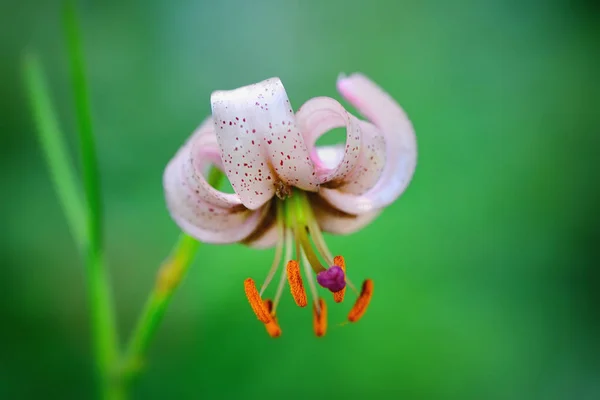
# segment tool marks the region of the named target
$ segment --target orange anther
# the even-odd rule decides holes
[[[272,318],[268,309],[263,302],[257,289],[254,280],[249,278],[244,281],[245,292],[249,302],[252,308],[258,319],[262,322],[266,324],[272,321]]]
[[[273,306],[273,302],[269,299],[267,299],[263,301],[266,308],[267,308],[272,318],[271,322],[265,324],[265,329],[266,327],[267,332],[271,337],[276,338],[280,336],[282,332],[281,329],[278,324],[276,316],[272,313]]]
[[[299,263],[295,260],[290,260],[287,265],[287,276],[290,287],[291,293],[296,303],[299,307],[305,307],[307,304],[307,297],[306,292],[304,288],[302,279],[300,273]]]
[[[270,299],[265,299],[263,302],[269,313],[272,313],[273,305],[273,301]],[[273,314],[270,315],[274,316]]]
[[[363,284],[361,292],[354,305],[348,315],[348,320],[351,322],[355,322],[359,320],[364,314],[369,304],[373,294],[373,281],[370,279],[366,279]]]
[[[344,273],[345,276],[346,270],[345,261],[343,257],[341,256],[335,256],[333,261],[334,265],[340,267]],[[345,294],[346,290],[346,286],[344,288],[338,291],[333,293],[334,300],[336,303],[340,303],[343,301]]]
[[[320,310],[318,310],[316,304],[313,305],[313,323],[314,331],[317,337],[321,337],[325,335],[327,328],[327,309],[325,301],[321,298],[318,298]]]

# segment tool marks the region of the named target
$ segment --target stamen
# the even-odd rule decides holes
[[[260,321],[266,324],[272,321],[272,318],[267,308],[264,304],[259,293],[258,292],[254,280],[249,278],[244,281],[245,292],[249,302],[255,314]]]
[[[333,264],[337,266],[343,271],[344,275],[344,282],[345,280],[346,270],[345,261],[343,257],[341,256],[336,256],[333,261]],[[345,285],[340,291],[334,292],[333,297],[334,295],[334,301],[337,303],[341,303],[343,300],[345,295],[346,287]]]
[[[285,251],[284,260],[288,260],[292,259],[293,245],[293,237],[291,229],[285,229]],[[272,313],[273,312],[274,314],[281,298],[287,275],[285,267],[282,271],[281,277],[278,286],[274,301]]]
[[[260,290],[261,297],[272,280],[280,264],[285,240],[284,231],[284,226],[282,206],[281,202],[277,201],[276,206],[276,223],[277,233],[279,240],[277,241],[275,255],[274,259],[268,274]]]
[[[272,312],[273,306],[273,301],[270,299],[265,299],[263,302],[265,306],[271,315],[274,317],[273,310]]]
[[[305,307],[307,304],[307,298],[302,279],[300,272],[299,265],[296,260],[289,260],[287,266],[287,276],[290,287],[291,293],[296,303],[300,307]]]
[[[316,220],[313,215],[311,210],[310,217],[308,223],[309,232],[317,249],[317,250],[325,260],[328,265],[334,264],[332,255],[327,246],[323,236]]]
[[[305,272],[308,282],[312,297],[314,302],[317,307],[318,311],[320,311],[320,307],[318,301],[319,298],[316,285],[315,280],[312,274],[311,267],[309,262],[304,251],[300,251],[300,256]]]
[[[314,331],[317,337],[321,337],[325,335],[327,328],[327,309],[325,301],[320,297],[317,302],[314,303],[313,310],[313,323]]]
[[[357,322],[364,315],[372,297],[373,293],[373,281],[370,279],[366,279],[363,283],[362,289],[360,294],[355,303],[348,315],[348,320],[351,322]]]
[[[279,327],[277,319],[273,311],[273,303],[270,299],[266,299],[264,302],[265,307],[268,309],[271,314],[272,318],[272,321],[266,324],[265,325],[266,330],[269,335],[274,338],[280,337],[281,333],[281,328]]]
[[[357,295],[361,294],[358,291],[355,286],[350,279],[349,279],[346,274],[346,281],[347,287],[348,287]]]
[[[326,270],[322,265],[313,249],[308,236],[304,225],[302,225],[297,227],[295,232],[297,241],[310,262],[310,265],[315,274],[320,272]]]

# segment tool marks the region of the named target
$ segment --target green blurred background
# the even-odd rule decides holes
[[[600,399],[599,288],[597,249],[600,226],[597,154],[599,140],[598,52],[600,41],[599,7],[592,1],[369,0],[321,1],[83,1],[79,3],[102,177],[108,252],[122,342],[130,332],[154,280],[157,269],[179,233],[164,208],[161,181],[163,167],[189,134],[210,113],[210,91],[233,88],[274,76],[282,77],[295,108],[314,95],[338,97],[334,83],[338,72],[362,71],[372,77],[401,102],[415,124],[419,146],[419,166],[408,192],[367,229],[348,237],[327,237],[333,252],[345,254],[353,279],[374,278],[377,292],[364,319],[356,325],[337,327],[350,305],[331,307],[331,328],[324,340],[313,338],[310,311],[296,308],[286,295],[278,312],[284,335],[272,341],[249,309],[241,283],[248,275],[262,281],[274,253],[237,246],[203,246],[183,286],[178,290],[149,354],[149,365],[133,391],[135,398],[238,398],[579,399]],[[82,264],[54,192],[34,132],[21,81],[20,58],[25,48],[35,49],[42,58],[63,126],[75,155],[75,122],[58,1],[3,1],[0,6],[0,110],[2,179],[0,313],[0,398],[92,398],[94,382]]]

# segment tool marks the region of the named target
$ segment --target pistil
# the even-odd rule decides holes
[[[340,291],[344,289],[346,285],[345,280],[345,274],[343,270],[338,266],[335,265],[317,274],[317,280],[319,284],[323,287],[328,289],[334,293]]]

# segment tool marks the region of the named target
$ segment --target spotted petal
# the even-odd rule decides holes
[[[334,185],[327,185],[327,187],[334,187],[336,190],[358,195],[366,192],[374,186],[378,181],[385,165],[385,142],[382,133],[373,125],[365,121],[359,121],[361,129],[360,149],[353,169],[348,172],[343,178]],[[317,146],[312,150],[311,155],[315,164],[316,171],[328,170],[333,170],[342,163],[344,158],[346,147],[345,145],[334,145],[332,146]]]
[[[267,202],[275,193],[278,182],[310,191],[317,191],[318,185],[307,148],[296,124],[296,119],[284,87],[278,78],[271,78],[259,83],[228,91],[217,91],[212,94],[211,99],[215,130],[225,171],[234,189],[245,206],[251,209],[257,209]]]
[[[373,82],[363,75],[359,74],[355,74],[338,79],[337,87],[343,97],[374,124],[384,134],[386,149],[386,163],[380,178],[374,187],[363,194],[357,195],[333,189],[321,189],[321,195],[330,203],[341,210],[353,214],[362,213],[383,207],[391,203],[405,190],[413,175],[416,164],[416,140],[412,125],[404,112],[397,102]]]
[[[172,217],[181,229],[198,240],[210,243],[231,243],[239,241],[250,235],[261,222],[265,214],[264,210],[252,211],[243,206],[237,195],[224,193],[214,188],[206,181],[205,176],[211,164],[222,168],[219,151],[214,133],[212,120],[208,119],[196,131],[188,141],[177,153],[167,166],[163,178],[167,206]]]
[[[333,182],[339,182],[354,169],[358,161],[361,143],[361,128],[360,121],[355,117],[349,114],[340,103],[329,97],[318,97],[309,100],[302,105],[297,114],[297,119],[307,145],[315,162],[319,167],[317,171],[320,183]],[[326,163],[320,161],[316,152],[315,145],[319,137],[331,130],[343,126],[346,130],[346,141],[342,155],[338,163],[334,166],[328,167]]]

